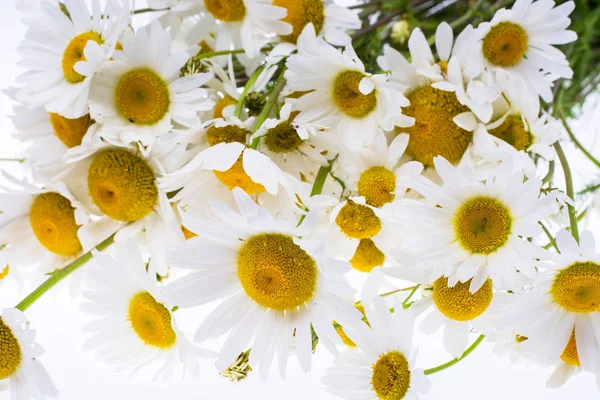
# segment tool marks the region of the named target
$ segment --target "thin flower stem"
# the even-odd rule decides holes
[[[552,235],[545,225],[540,221],[539,224],[542,228],[544,232],[550,241],[549,245],[553,246],[557,251],[559,254],[560,252],[560,251],[557,246],[555,238]]]
[[[586,149],[583,146],[578,140],[571,129],[567,122],[563,111],[561,109],[559,113],[563,125],[565,128],[570,138],[573,142],[584,154],[587,158],[599,168],[600,168],[600,161],[597,159]]]
[[[419,288],[421,284],[417,284],[412,290],[402,304],[404,307],[405,308],[409,308],[405,306],[407,305],[407,304]]]
[[[15,158],[0,158],[0,161],[5,162],[17,162],[22,163],[26,160],[23,158],[19,159]]]
[[[566,156],[559,142],[558,141],[553,145],[561,163],[564,172],[566,185],[566,193],[574,202],[575,200],[574,187],[573,182],[572,173]],[[575,207],[571,205],[566,205],[568,206],[569,216],[571,228],[571,233],[577,242],[579,243],[579,231],[577,219],[577,213]]]
[[[245,100],[251,88],[258,78],[266,66],[264,65],[257,69],[254,73],[248,80],[245,85],[244,89],[239,99],[235,109],[235,116],[240,118],[244,107]]]
[[[170,9],[171,8],[158,9],[148,8],[145,8],[141,9],[135,10],[131,13],[134,15],[136,15],[150,12],[154,12],[169,11]]]
[[[18,304],[16,306],[17,309],[24,311],[34,303],[43,295],[58,283],[85,264],[92,258],[92,249],[68,265],[52,274],[52,276],[45,281]],[[95,250],[102,251],[111,245],[114,241],[115,233],[95,247]]]
[[[542,183],[545,184],[551,182],[552,179],[555,171],[555,161],[553,160],[549,162],[548,172],[547,173],[542,180]]]
[[[444,364],[428,369],[424,370],[424,375],[431,375],[449,368],[454,365],[458,363],[464,359],[474,351],[481,343],[484,339],[486,335],[480,335],[474,343],[458,358],[456,358]]]
[[[415,290],[416,286],[411,286],[413,287],[401,288],[403,289],[398,289],[388,292],[378,295],[381,297],[385,297],[404,291],[409,291]]]
[[[210,52],[200,54],[196,56],[195,55],[195,59],[203,59],[210,58],[218,56],[233,54],[240,54],[246,52],[242,49],[236,49],[232,50],[229,50]]]
[[[286,83],[286,79],[284,77],[284,70],[282,70],[273,89],[270,94],[266,103],[257,119],[256,124],[254,130],[258,131],[267,118],[272,109],[277,102],[279,95],[283,89]],[[256,137],[252,142],[250,146],[252,148],[256,148],[260,140],[260,137]]]
[[[357,32],[351,37],[353,41],[358,39],[364,36],[380,27],[385,25],[392,21],[395,17],[399,15],[404,11],[401,7],[390,12],[384,17],[380,19],[375,23],[367,26],[363,28]]]

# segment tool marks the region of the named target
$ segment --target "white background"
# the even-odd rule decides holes
[[[111,368],[93,361],[93,356],[80,347],[86,337],[80,329],[87,318],[78,311],[78,299],[69,295],[68,283],[55,289],[28,310],[27,315],[38,334],[37,340],[47,352],[41,358],[61,392],[59,398],[66,400],[149,399],[208,400],[216,399],[307,400],[332,399],[325,392],[320,380],[326,368],[332,363],[332,357],[321,347],[313,359],[313,372],[304,375],[293,358],[289,361],[287,381],[281,381],[274,370],[267,383],[260,383],[255,375],[240,383],[231,383],[217,374],[211,361],[204,362],[200,378],[195,379],[175,377],[166,383],[153,383],[143,375],[129,377],[127,373],[115,373]],[[510,364],[507,359],[499,359],[491,352],[491,345],[484,343],[468,358],[450,369],[430,377],[434,387],[425,399],[495,400],[520,399],[566,400],[575,398],[583,400],[600,398],[592,375],[581,374],[573,378],[560,390],[545,389],[545,381],[552,370],[531,366]],[[0,88],[4,90],[12,85],[18,73],[16,49],[25,31],[12,0],[3,0],[0,5]],[[17,143],[8,137],[15,132],[10,118],[12,103],[5,95],[0,94],[0,158],[20,155]],[[423,368],[431,367],[451,359],[441,348],[441,337],[418,334],[420,348],[418,365]],[[598,134],[600,106],[591,103],[586,105],[587,112],[580,118],[577,134],[589,148],[595,147],[595,154],[600,156],[600,145],[593,143]],[[597,178],[598,172],[581,154],[572,152],[570,146],[566,145],[575,165],[574,172],[579,188]],[[19,292],[12,281],[0,287],[0,307],[14,306],[32,287],[27,287]],[[184,322],[183,329],[191,335],[208,308],[178,312]],[[0,162],[0,168],[18,174],[18,165],[14,163]],[[597,213],[593,223],[598,237]],[[0,399],[8,399],[8,394],[0,392]]]

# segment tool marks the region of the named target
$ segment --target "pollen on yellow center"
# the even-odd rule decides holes
[[[293,241],[292,237],[276,233],[265,233],[250,237],[243,245],[239,251],[237,263],[239,280],[247,295],[259,305],[265,307],[279,311],[292,310],[311,300],[316,290],[318,272],[315,260]]]
[[[368,169],[361,174],[358,183],[358,193],[365,198],[366,203],[374,207],[381,207],[384,205],[393,201],[395,197],[396,177],[394,173],[384,167],[379,166],[375,166]]]
[[[214,109],[213,116],[215,118],[224,118],[223,112],[226,107],[237,104],[237,100],[236,100],[232,97],[228,95],[218,101],[217,102]]]
[[[241,156],[233,165],[231,168],[225,171],[214,171],[215,176],[225,185],[231,190],[232,190],[236,187],[243,189],[246,193],[252,195],[261,193],[266,190],[263,185],[253,181],[244,170]]]
[[[75,64],[80,61],[86,61],[86,58],[84,54],[84,50],[89,40],[93,40],[97,43],[102,44],[102,37],[97,32],[85,32],[74,37],[67,46],[63,54],[62,63],[63,76],[68,83],[75,84],[84,81],[85,77],[74,70]]]
[[[110,218],[121,221],[136,221],[148,215],[153,209],[158,199],[158,190],[156,185],[155,174],[145,160],[127,150],[118,148],[113,148],[97,153],[88,171],[88,189],[91,197],[98,208]]]
[[[347,236],[354,239],[367,239],[378,234],[381,229],[381,221],[370,207],[363,205],[354,203],[352,200],[349,200],[340,210],[335,220],[336,223],[343,233]]]
[[[72,148],[81,145],[82,140],[89,128],[94,123],[89,114],[75,119],[68,119],[56,113],[49,113],[49,119],[55,135],[63,144],[69,148]]]
[[[407,132],[410,136],[407,150],[407,154],[427,166],[433,166],[433,159],[437,156],[442,156],[450,162],[454,164],[460,161],[472,140],[474,134],[459,127],[454,123],[453,118],[462,113],[469,111],[467,107],[460,104],[455,93],[437,89],[428,85],[416,89],[407,96],[410,101],[411,105],[403,109],[403,113],[415,119],[414,126],[407,128],[402,128],[402,132]]]
[[[492,283],[489,278],[477,292],[471,293],[469,289],[472,280],[463,283],[459,282],[453,287],[448,287],[448,280],[445,276],[435,281],[433,285],[433,298],[436,306],[439,311],[448,318],[457,321],[469,321],[475,319],[486,311],[490,305],[493,297]]]
[[[565,310],[569,312],[580,313],[590,313],[600,311],[600,265],[593,262],[577,262],[562,270],[557,274],[551,288],[551,293],[555,302]]]
[[[0,380],[7,378],[14,374],[20,366],[22,359],[22,353],[20,345],[17,339],[9,326],[5,323],[0,316]]]
[[[143,125],[154,125],[163,119],[168,112],[171,104],[170,93],[168,85],[158,74],[149,68],[141,67],[129,71],[121,76],[116,86],[114,94],[116,107],[120,115],[132,123]]]
[[[287,10],[287,16],[282,20],[293,26],[293,32],[289,35],[283,36],[282,39],[287,42],[296,43],[298,38],[306,25],[312,23],[315,29],[316,34],[318,35],[322,28],[324,23],[325,17],[323,0],[273,0],[273,5],[286,8]]]
[[[465,201],[455,214],[454,224],[455,232],[458,241],[463,248],[471,252],[476,253],[490,254],[496,251],[507,243],[511,233],[513,220],[509,209],[501,202],[497,199],[485,196],[478,196]]]
[[[490,134],[506,142],[514,147],[517,151],[527,150],[532,143],[532,134],[527,130],[522,118],[520,115],[509,115],[499,127],[489,130]]]
[[[227,22],[235,22],[243,20],[246,14],[246,8],[243,0],[204,0],[204,4],[208,12],[213,15],[216,19]]]
[[[529,39],[527,33],[523,27],[512,22],[504,21],[493,27],[490,30],[483,39],[482,46],[483,54],[487,61],[493,65],[500,67],[510,67],[519,63],[525,56],[528,46]]]
[[[385,260],[385,255],[375,244],[371,239],[361,239],[355,253],[350,261],[351,266],[358,271],[368,273],[374,268],[382,265]]]
[[[404,355],[397,351],[391,351],[381,355],[377,361],[372,367],[372,378],[371,383],[373,391],[375,391],[377,398],[381,400],[399,400],[405,397],[410,387],[410,382],[411,374],[408,361]]]
[[[246,138],[251,132],[236,125],[227,125],[220,127],[216,127],[214,124],[207,129],[206,134],[207,140],[210,145],[213,146],[220,143],[232,143],[237,142],[242,143],[246,143]]]
[[[49,251],[62,256],[73,256],[83,249],[77,235],[78,230],[80,227],[75,220],[75,210],[68,199],[58,193],[51,192],[38,195],[31,206],[29,218],[32,229],[39,242]]]
[[[288,120],[280,123],[276,126],[268,130],[264,138],[264,142],[268,149],[276,153],[287,153],[298,149],[303,142],[303,140],[299,137],[295,127]]]
[[[333,90],[333,100],[340,111],[352,118],[361,119],[367,116],[376,108],[377,102],[376,94],[375,90],[366,95],[362,94],[359,89],[360,81],[367,76],[359,71],[348,70],[341,73],[335,79]]]
[[[164,349],[172,347],[176,342],[176,334],[172,326],[171,315],[170,311],[162,304],[157,302],[151,294],[147,292],[140,292],[131,299],[129,305],[128,318],[133,329],[143,342],[148,345]]]
[[[581,365],[580,360],[578,354],[575,335],[575,330],[573,330],[568,343],[560,357],[563,361],[569,365],[576,367],[580,367]]]

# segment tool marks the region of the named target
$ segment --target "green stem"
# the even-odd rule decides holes
[[[169,11],[170,9],[171,8],[158,9],[148,8],[144,8],[142,9],[134,10],[132,14],[134,15],[146,13],[150,12],[154,12]]]
[[[572,174],[567,158],[558,140],[554,145],[555,151],[556,151],[562,166],[564,172],[566,185],[566,192],[569,197],[575,202],[574,188]],[[579,232],[577,220],[577,215],[575,207],[570,205],[566,205],[568,206],[569,216],[571,228],[571,232],[576,241],[579,243]]]
[[[330,161],[328,166],[321,166],[318,172],[313,185],[311,192],[310,197],[321,194],[327,177],[331,171],[333,163],[336,161],[338,156],[337,156]],[[299,220],[297,226],[300,226],[304,220],[307,214],[303,214]],[[308,209],[305,210],[308,211]]]
[[[259,67],[249,79],[246,83],[243,91],[239,99],[235,109],[235,116],[240,118],[244,107],[245,100],[251,88],[258,78],[264,69],[266,67],[264,66]]]
[[[546,174],[542,180],[542,183],[545,184],[551,182],[552,179],[555,171],[555,161],[553,160],[549,162],[549,166],[547,174]]]
[[[212,52],[202,53],[196,56],[195,55],[195,59],[201,59],[210,58],[223,55],[236,54],[240,54],[246,52],[242,49],[236,49],[234,50],[230,50],[218,51]]]
[[[0,161],[5,162],[17,162],[22,163],[26,160],[24,158],[20,159],[12,158],[0,158]]]
[[[92,249],[65,267],[57,271],[37,288],[26,297],[15,307],[23,312],[28,308],[43,295],[58,283],[86,263],[92,258]],[[113,243],[115,234],[114,234],[96,246],[94,250],[102,251]]]
[[[560,252],[560,251],[557,246],[555,238],[552,235],[545,225],[540,221],[539,224],[542,228],[544,232],[550,241],[549,245],[553,246],[557,251],[559,254]]]
[[[561,109],[559,113],[563,125],[565,128],[570,138],[573,142],[584,154],[587,158],[599,168],[600,168],[600,161],[597,159],[586,149],[583,146],[578,140],[571,129],[567,122],[563,111]]]
[[[284,70],[282,70],[273,89],[270,94],[266,103],[258,117],[255,126],[254,131],[258,131],[264,122],[266,120],[274,105],[277,103],[279,95],[283,89],[286,83],[286,79],[284,77]],[[250,146],[252,148],[256,148],[260,140],[260,137],[256,137],[252,142]]]
[[[474,351],[481,343],[484,339],[486,335],[480,335],[476,341],[458,358],[456,358],[444,364],[428,369],[424,370],[424,375],[431,375],[444,370],[456,364],[464,359]]]
[[[405,307],[403,308],[408,308],[407,305],[407,304],[419,288],[421,284],[417,284],[412,290],[402,304]]]

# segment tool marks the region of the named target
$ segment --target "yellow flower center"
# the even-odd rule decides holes
[[[366,239],[376,235],[381,231],[381,222],[373,210],[367,206],[355,203],[351,200],[349,200],[340,210],[335,220],[342,232],[348,237],[356,239]]]
[[[369,273],[374,268],[382,265],[385,260],[385,255],[375,244],[371,239],[361,239],[354,255],[350,261],[352,267],[361,272]]]
[[[303,142],[303,140],[299,137],[295,128],[289,121],[283,121],[273,128],[269,129],[264,139],[265,144],[268,149],[276,153],[287,153],[298,149]]]
[[[384,205],[393,201],[395,197],[396,177],[394,173],[383,167],[379,166],[375,166],[368,169],[361,174],[358,183],[358,191],[359,195],[365,197],[366,203],[374,207],[381,207]]]
[[[9,265],[6,265],[2,271],[0,273],[0,280],[4,279],[9,274],[10,270]]]
[[[133,123],[141,125],[154,125],[163,119],[168,112],[170,107],[170,93],[168,85],[158,74],[147,68],[142,67],[131,70],[124,74],[119,80],[116,86],[115,93],[115,101],[116,107],[122,117]]]
[[[238,187],[248,194],[258,194],[263,192],[266,190],[264,186],[259,183],[254,182],[248,175],[244,169],[244,165],[241,157],[226,171],[214,171],[216,177],[222,184],[226,186],[231,190]]]
[[[162,304],[157,302],[153,296],[147,292],[140,292],[131,299],[129,305],[128,318],[133,329],[143,342],[148,345],[164,349],[172,347],[176,342],[176,334],[172,326],[170,311]]]
[[[303,305],[312,299],[316,289],[318,272],[315,260],[304,251],[301,247],[294,243],[292,237],[274,233],[265,233],[250,237],[243,245],[238,254],[238,278],[247,295],[259,305],[279,311],[291,310]]]
[[[460,161],[472,140],[473,134],[459,127],[454,123],[453,118],[462,113],[470,110],[459,103],[455,93],[436,89],[430,86],[424,86],[415,90],[408,95],[411,104],[402,110],[405,115],[415,118],[415,124],[408,128],[402,128],[402,132],[407,132],[410,136],[407,150],[407,154],[427,166],[433,166],[433,157],[442,156],[450,162],[454,164]]]
[[[216,127],[214,124],[207,129],[206,134],[208,143],[212,146],[221,143],[234,143],[232,142],[246,143],[246,136],[252,132],[239,127],[235,125],[228,125],[220,127]]]
[[[80,226],[76,224],[75,217],[75,210],[68,199],[57,193],[43,193],[36,197],[30,209],[30,223],[35,236],[42,245],[51,252],[63,256],[72,256],[83,249],[77,235],[78,230]]]
[[[81,145],[82,140],[88,129],[94,122],[89,115],[74,119],[69,119],[55,113],[50,113],[49,116],[50,122],[53,128],[55,136],[66,146],[70,148]]]
[[[569,365],[576,367],[580,367],[581,365],[580,360],[578,354],[575,335],[575,330],[573,330],[568,343],[560,357],[563,361]]]
[[[454,222],[455,234],[461,246],[470,252],[477,253],[489,254],[494,252],[506,244],[511,233],[513,220],[510,211],[505,205],[495,198],[484,196],[478,196],[468,200],[460,207],[455,216]]]
[[[408,391],[410,386],[410,381],[411,373],[409,369],[408,361],[404,355],[397,351],[391,351],[381,355],[372,368],[373,371],[371,385],[376,394],[377,398],[381,400],[398,400],[404,398]]]
[[[7,378],[14,374],[20,366],[22,359],[22,353],[20,345],[9,326],[5,324],[2,318],[0,316],[0,380]]]
[[[216,103],[213,114],[213,118],[224,118],[223,112],[226,107],[237,104],[237,100],[236,100],[232,97],[227,95]]]
[[[341,73],[335,79],[333,91],[333,100],[339,110],[350,117],[360,119],[365,117],[371,113],[375,108],[377,104],[376,94],[375,90],[366,95],[362,94],[359,89],[359,85],[361,81],[366,75],[361,72],[349,70]]]
[[[287,9],[287,16],[282,20],[293,26],[293,32],[289,35],[281,37],[283,40],[292,43],[296,43],[299,36],[307,24],[312,23],[315,29],[317,36],[322,29],[325,17],[323,0],[273,0],[273,5],[283,7]]]
[[[217,19],[227,22],[235,22],[243,20],[246,14],[246,9],[243,0],[204,0],[204,4],[208,12],[212,14]]]
[[[136,221],[146,216],[153,210],[158,198],[158,190],[156,185],[154,172],[145,160],[124,149],[114,148],[97,153],[88,171],[88,189],[91,197],[100,210],[112,219],[123,221]]]
[[[448,318],[457,321],[469,321],[475,319],[486,311],[491,303],[493,295],[492,287],[492,283],[489,278],[480,289],[476,293],[471,293],[469,289],[471,280],[464,283],[459,282],[453,287],[448,287],[448,280],[445,276],[436,280],[433,285],[433,298],[436,306],[440,312]]]
[[[505,21],[493,26],[483,39],[482,48],[483,54],[487,61],[493,65],[501,67],[510,67],[519,63],[525,56],[528,46],[528,35],[524,28],[514,23]]]
[[[85,78],[85,77],[74,70],[74,65],[80,61],[86,61],[84,50],[89,40],[92,40],[99,44],[103,43],[101,36],[95,32],[85,32],[74,37],[67,46],[63,54],[62,61],[62,67],[65,80],[69,83],[74,84],[82,82]]]
[[[494,129],[489,130],[490,134],[506,142],[519,151],[526,150],[532,143],[532,135],[527,129],[520,115],[509,115],[501,125]]]
[[[580,313],[590,313],[600,311],[600,265],[592,262],[578,262],[558,272],[551,287],[551,293],[555,302],[565,310],[569,312]]]

